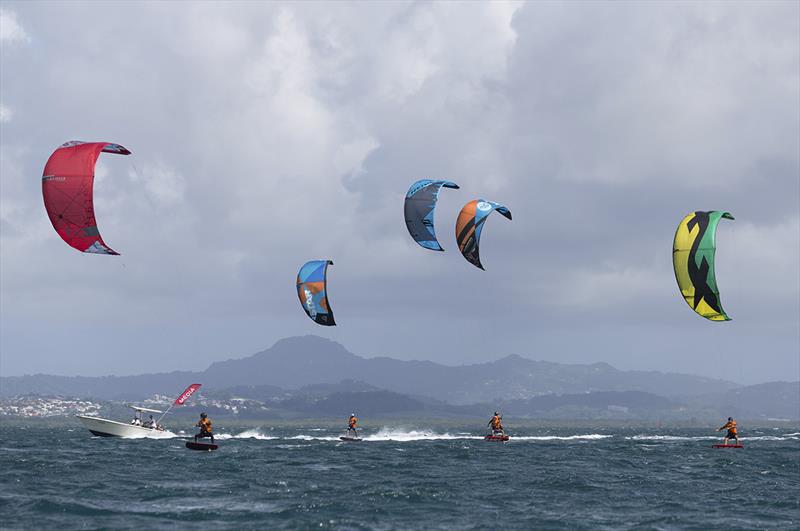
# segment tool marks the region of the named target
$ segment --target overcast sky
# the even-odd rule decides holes
[[[461,364],[491,360],[508,354],[569,363],[605,361],[623,369],[669,370],[716,376],[746,383],[799,378],[800,360],[800,2],[663,3],[647,2],[577,3],[226,3],[2,2],[0,10],[0,218],[0,375],[41,373],[97,375],[204,368],[213,361],[252,354],[289,335],[318,334],[339,341],[356,354]],[[131,157],[103,154],[96,169],[95,208],[102,237],[121,257],[81,254],[63,242],[50,225],[41,197],[41,172],[52,150],[67,140],[112,141],[131,149]],[[671,267],[671,240],[681,217],[694,210],[730,210],[737,220],[719,223],[716,279],[731,323],[711,323],[694,314],[680,296]],[[462,189],[442,191],[436,214],[437,233],[446,253],[429,252],[413,243],[403,221],[403,197],[411,182],[424,177],[454,180]],[[294,291],[297,269],[309,259],[330,259],[329,296],[339,327],[320,327],[305,316]],[[454,240],[455,217],[463,204],[479,197],[508,205],[514,221],[493,213],[482,232],[482,272],[463,259]]]

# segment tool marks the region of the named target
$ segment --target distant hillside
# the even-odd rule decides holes
[[[264,406],[275,414],[287,418],[320,417],[341,417],[352,411],[367,417],[390,416],[432,418],[479,418],[488,415],[494,410],[500,410],[509,418],[550,419],[631,419],[655,421],[702,419],[716,421],[730,415],[749,420],[787,419],[800,420],[798,388],[800,384],[774,383],[745,387],[711,398],[691,397],[685,400],[670,399],[643,391],[601,391],[581,393],[540,395],[532,398],[463,405],[454,405],[431,398],[401,394],[376,388],[362,382],[345,381],[338,384],[317,385],[286,392],[280,397],[264,398]]]
[[[177,372],[150,374],[133,376],[75,377],[58,376],[37,374],[18,377],[0,377],[0,397],[9,397],[34,393],[48,396],[53,395],[121,400],[136,400],[156,394],[177,394],[189,384],[200,380],[202,373],[175,371]]]
[[[240,384],[269,384],[291,389],[313,384],[336,382],[349,378],[357,379],[386,390],[436,398],[454,404],[464,404],[511,399],[522,399],[549,393],[581,393],[589,391],[644,391],[670,397],[731,390],[739,386],[732,382],[682,374],[641,371],[620,371],[607,364],[572,365],[530,360],[517,355],[511,355],[493,362],[453,367],[426,361],[404,361],[383,357],[366,359],[350,353],[339,343],[313,336],[283,339],[269,349],[249,357],[212,364],[204,375],[206,381],[217,388]]]
[[[464,405],[454,405],[431,398],[403,394],[379,389],[364,383],[350,380],[334,384],[313,385],[294,390],[284,390],[271,386],[242,386],[219,390],[200,390],[186,406],[172,410],[173,423],[178,418],[196,418],[201,411],[206,411],[215,419],[233,418],[259,420],[318,418],[344,419],[352,411],[364,419],[389,417],[420,418],[487,418],[493,410],[500,410],[512,424],[520,419],[579,420],[632,420],[654,422],[703,420],[717,423],[730,414],[742,421],[789,419],[800,420],[798,412],[785,412],[782,408],[798,399],[796,390],[799,384],[776,383],[739,389],[726,394],[729,398],[695,398],[696,403],[680,402],[642,391],[600,391],[587,393],[542,395],[526,399]],[[114,419],[127,419],[132,413],[123,402],[98,400],[86,401],[68,397],[27,395],[23,397],[0,399],[0,417],[33,417],[70,416],[83,411]],[[172,401],[171,397],[161,396],[143,401],[144,406],[165,409]],[[730,398],[744,400],[736,407]],[[777,398],[777,402],[768,400],[770,396]],[[777,389],[778,395],[773,395],[771,389]]]
[[[723,415],[753,419],[777,419],[800,420],[800,382],[770,382],[762,384],[738,388],[722,393],[704,395],[689,401],[690,405],[697,407],[712,408]]]
[[[524,400],[511,401],[502,405],[503,411],[509,415],[532,418],[645,418],[655,414],[662,418],[676,416],[680,410],[680,406],[665,398],[653,394],[640,391],[600,391],[602,392],[560,395],[547,395]]]
[[[65,377],[41,375],[0,378],[0,396],[12,396],[33,393],[121,400],[133,400],[155,394],[173,395],[189,383],[196,381],[204,384],[204,389],[260,389],[274,393],[308,386],[336,384],[347,379],[357,380],[378,388],[396,393],[432,398],[454,404],[493,403],[505,400],[522,400],[546,394],[574,394],[598,391],[642,391],[670,398],[709,393],[723,394],[740,386],[732,382],[682,374],[641,371],[620,371],[605,363],[585,365],[534,361],[514,354],[492,362],[454,367],[426,361],[403,361],[385,357],[365,358],[354,355],[338,343],[314,336],[282,339],[269,349],[248,357],[214,363],[204,372],[178,372],[120,377]]]

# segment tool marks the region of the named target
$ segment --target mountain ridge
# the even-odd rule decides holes
[[[340,343],[313,335],[282,338],[269,348],[249,356],[211,363],[205,371],[177,371],[128,376],[105,376],[97,377],[38,375],[0,377],[0,396],[12,396],[30,393],[47,393],[115,399],[136,399],[145,395],[174,393],[193,381],[203,383],[206,388],[217,389],[253,385],[269,385],[284,389],[294,389],[317,384],[334,384],[348,379],[361,381],[391,392],[429,397],[455,405],[531,398],[539,395],[608,391],[645,391],[668,397],[723,393],[743,386],[733,382],[686,374],[651,371],[621,371],[604,362],[588,364],[572,364],[535,360],[512,353],[492,361],[466,365],[450,366],[423,360],[400,360],[384,356],[368,358],[351,353]]]

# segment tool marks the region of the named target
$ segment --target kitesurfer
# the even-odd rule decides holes
[[[721,431],[727,429],[727,433],[723,440],[723,444],[727,446],[729,439],[735,439],[736,445],[740,444],[737,431],[737,423],[732,417],[728,417],[727,423],[723,426],[717,429],[717,431]]]
[[[352,432],[354,437],[357,437],[357,424],[358,420],[354,413],[349,417],[348,423],[348,427],[347,431],[348,435]]]
[[[487,426],[491,427],[492,431],[492,435],[500,435],[504,434],[504,430],[502,424],[502,417],[499,412],[495,411],[493,416],[487,425]]]
[[[194,436],[195,442],[197,442],[198,438],[210,438],[213,445],[214,443],[214,438],[212,430],[212,422],[204,411],[200,416],[201,417],[199,421],[195,426],[200,428],[200,432]]]

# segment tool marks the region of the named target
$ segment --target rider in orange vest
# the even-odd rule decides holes
[[[213,445],[214,441],[212,422],[208,418],[206,413],[201,413],[200,417],[200,421],[195,426],[200,428],[200,432],[193,437],[196,443],[198,438],[210,438]]]
[[[728,417],[728,422],[723,426],[717,429],[717,431],[728,430],[723,440],[723,444],[727,446],[729,439],[735,439],[737,445],[740,445],[739,441],[737,429],[737,423],[732,417]]]
[[[502,416],[496,411],[491,419],[488,424],[492,430],[492,435],[503,434],[504,430],[502,424]]]
[[[358,420],[354,413],[352,413],[348,421],[348,436],[351,431],[353,434],[353,436],[357,436],[357,424]]]

